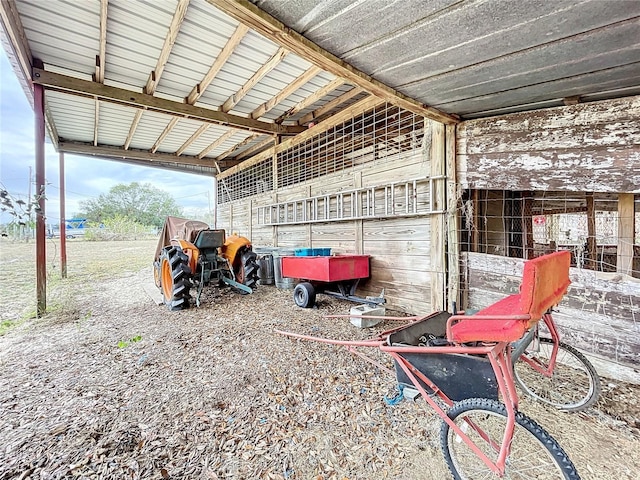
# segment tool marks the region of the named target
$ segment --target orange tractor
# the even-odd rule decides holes
[[[226,237],[224,229],[210,229],[206,223],[174,217],[168,217],[163,228],[156,251],[154,263],[154,282],[162,293],[164,304],[171,310],[181,310],[189,307],[191,298],[190,289],[195,286],[197,290],[195,301],[196,305],[200,306],[200,297],[204,287],[211,284],[221,287],[228,285],[241,294],[251,293],[257,282],[258,270],[257,257],[253,250],[249,239],[236,235]]]

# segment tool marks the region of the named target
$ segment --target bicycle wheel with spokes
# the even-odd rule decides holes
[[[537,423],[520,412],[516,412],[516,422],[509,455],[506,460],[504,479],[571,480],[580,478],[572,463],[558,443]],[[446,413],[490,460],[497,461],[507,422],[507,408],[500,402],[484,398],[472,398],[455,403]],[[441,429],[441,446],[448,466],[455,480],[472,480],[495,479],[496,475],[489,468],[456,433],[447,423],[443,422]]]
[[[515,380],[523,391],[537,400],[565,411],[578,411],[586,409],[598,400],[601,390],[600,380],[593,366],[578,350],[560,341],[552,376],[548,377],[533,368],[528,362],[534,362],[545,370],[549,364],[554,344],[553,340],[548,338],[540,338],[538,346],[534,349],[534,343],[528,348],[514,365]]]

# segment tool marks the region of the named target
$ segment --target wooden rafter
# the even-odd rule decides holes
[[[229,156],[234,152],[242,148],[252,141],[257,137],[262,136],[259,134],[253,134],[246,138],[241,142],[233,146],[226,151],[220,155],[216,157],[216,161],[222,160]]]
[[[150,74],[144,90],[146,94],[152,95],[154,94],[163,72],[171,52],[173,46],[176,40],[182,23],[186,14],[189,0],[179,0],[170,26],[154,70]]]
[[[108,0],[101,0],[100,7],[99,53],[96,57],[94,80],[99,83],[104,83],[106,59],[106,44],[107,26],[108,4]]]
[[[179,122],[179,117],[172,117],[171,119],[150,150],[151,153],[155,153],[161,144],[175,126]]]
[[[354,87],[354,88],[335,98],[313,111],[308,113],[298,120],[298,125],[305,125],[327,113],[336,107],[342,104],[361,93],[365,91],[359,87]]]
[[[179,158],[172,154],[162,153],[151,153],[147,150],[125,150],[119,147],[102,145],[97,147],[87,143],[69,142],[60,142],[59,147],[59,151],[69,153],[117,159],[125,159],[136,160],[155,163],[162,162],[173,163],[177,165],[189,165],[207,167],[213,167],[210,159],[203,160],[192,156],[183,156]],[[235,161],[220,161],[221,168],[228,168],[238,163]]]
[[[93,142],[94,146],[98,146],[98,133],[99,119],[100,101],[96,98],[94,105],[95,105],[94,112],[94,129]]]
[[[276,145],[272,148],[262,152],[254,156],[230,169],[226,170],[216,177],[222,179],[239,171],[243,170],[264,160],[275,154],[286,150],[326,131],[356,116],[373,109],[385,102],[377,97],[371,97],[367,97],[344,109],[338,113],[322,121],[312,128],[307,129],[303,132]]]
[[[250,116],[256,120],[272,109],[281,102],[312,79],[315,76],[322,71],[319,67],[312,66],[299,76],[286,87],[266,102],[261,105],[252,112]]]
[[[222,144],[234,135],[238,131],[234,129],[231,129],[222,135],[199,153],[198,156],[200,159],[206,156],[209,152],[213,150]]]
[[[107,20],[108,0],[101,0],[100,7],[99,52],[96,57],[96,61],[94,77],[94,81],[100,83],[104,83],[106,55],[106,44]],[[94,120],[94,146],[98,146],[99,121],[100,103],[99,99],[95,99]]]
[[[448,124],[459,122],[458,117],[428,106],[399,92],[377,80],[323,49],[314,43],[259,8],[247,0],[206,0],[212,5],[238,21],[243,23],[267,38],[325,70],[353,84],[361,87],[372,94],[388,102],[432,120]]]
[[[180,156],[184,151],[210,127],[210,124],[205,123],[198,128],[191,136],[176,152],[176,156]]]
[[[250,157],[256,153],[260,151],[275,141],[275,137],[269,137],[253,146],[240,154],[237,158],[237,160],[242,160]]]
[[[330,92],[343,85],[345,82],[342,78],[337,78],[318,90],[308,97],[304,99],[275,120],[275,123],[281,124],[286,118],[294,115],[300,111],[308,107],[327,95]]]
[[[247,26],[240,24],[229,39],[203,78],[201,82],[194,87],[186,98],[186,103],[193,105],[200,98],[239,44],[249,30]]]
[[[279,48],[277,52],[259,69],[252,76],[239,90],[228,98],[221,107],[221,111],[228,112],[243,99],[249,91],[267,74],[280,63],[289,52],[283,48]]]
[[[131,124],[128,135],[125,142],[124,147],[123,145],[124,150],[128,150],[138,125],[141,119],[144,110],[138,109]]]
[[[301,132],[305,128],[298,126],[283,126],[192,105],[187,104],[111,86],[51,72],[38,68],[33,68],[33,83],[44,85],[48,89],[91,98],[97,97],[102,101],[163,113],[183,118],[188,118],[206,122],[224,125],[245,130],[264,133],[289,135]]]

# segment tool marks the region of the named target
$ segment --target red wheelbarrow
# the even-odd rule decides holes
[[[370,297],[364,298],[356,296],[355,293],[361,279],[369,278],[369,255],[337,255],[333,256],[296,256],[282,257],[282,276],[302,280],[294,289],[294,300],[297,306],[308,308],[315,306],[317,292],[346,300],[373,305],[379,305],[384,303],[383,293],[378,297]]]

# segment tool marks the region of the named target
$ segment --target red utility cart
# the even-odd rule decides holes
[[[322,293],[343,299],[375,305],[383,304],[385,300],[381,297],[370,298],[361,298],[354,295],[360,280],[369,277],[369,255],[337,255],[335,256],[291,256],[282,258],[282,277],[301,279],[303,282],[297,284],[294,290],[294,302],[301,307],[308,308],[314,306],[317,293]]]

